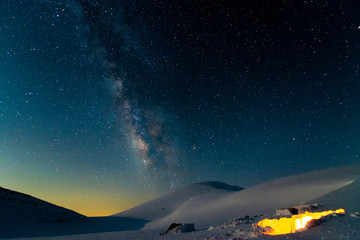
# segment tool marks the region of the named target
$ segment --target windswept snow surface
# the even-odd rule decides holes
[[[237,226],[237,227],[212,230],[202,230],[188,233],[160,236],[158,231],[154,230],[131,231],[88,234],[58,237],[34,238],[34,240],[95,240],[99,239],[114,240],[242,240],[246,239],[259,240],[358,240],[360,235],[360,219],[352,217],[349,214],[341,217],[331,217],[327,219],[318,226],[308,230],[292,234],[273,236],[265,235],[253,232],[250,224]]]
[[[191,198],[186,201],[169,215],[146,224],[144,229],[155,229],[166,228],[171,222],[180,222],[184,223],[189,222],[194,223],[198,227],[206,227],[210,225],[215,225],[227,220],[240,216],[251,216],[274,211],[278,208],[288,207],[292,205],[312,201],[358,181],[360,177],[360,165],[355,166],[334,168],[283,178],[258,185],[236,192],[228,193],[216,198],[212,198],[212,196],[199,196]],[[330,195],[328,201],[332,199],[336,202],[338,196],[332,197]],[[352,195],[347,197],[352,200]]]
[[[183,205],[193,201],[195,199],[203,201],[207,201],[209,199],[217,199],[224,196],[228,195],[230,193],[236,192],[242,190],[243,188],[236,186],[232,186],[225,183],[220,182],[216,181],[205,182],[192,184],[186,187],[176,191],[170,193],[166,195],[145,203],[136,207],[120,213],[113,215],[119,217],[127,217],[143,219],[150,220],[155,220],[163,218],[171,214],[178,209]]]
[[[171,203],[172,199],[171,194],[161,197],[169,200],[166,206],[173,206],[171,214],[149,223],[147,227],[152,229],[146,230],[100,233],[44,238],[54,240],[80,239],[85,240],[93,239],[142,240],[226,240],[243,239],[266,240],[311,240],[315,239],[338,240],[353,240],[360,239],[360,165],[336,168],[308,173],[276,180],[261,184],[241,191],[224,193],[220,194],[203,193],[193,190],[197,193],[185,202],[183,198],[183,204],[177,205]],[[274,236],[270,236],[255,232],[250,222],[233,225],[231,219],[247,215],[252,216],[257,215],[255,222],[264,218],[275,218],[276,208],[285,208],[300,203],[320,203],[320,208],[316,211],[323,211],[331,209],[344,208],[347,212],[345,216],[330,216],[323,220],[319,226],[298,233]],[[195,222],[195,227],[198,231],[173,235],[159,236],[160,228],[166,228],[173,222]],[[195,184],[173,193],[175,195],[181,195],[182,191],[189,191],[188,189],[197,189],[203,187]],[[148,215],[150,211],[143,206],[153,207],[152,203],[158,201],[154,200],[146,204],[141,205]],[[209,225],[215,226],[214,230],[207,230]]]

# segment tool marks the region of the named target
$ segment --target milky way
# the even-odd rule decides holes
[[[276,178],[314,170],[358,163],[360,154],[360,96],[360,18],[357,0],[335,1],[319,0],[315,1],[215,0],[211,1],[137,0],[47,0],[22,1],[6,1],[0,8],[0,186],[21,191],[87,214],[102,215],[118,212],[178,187],[196,182],[214,180],[245,187]],[[88,212],[100,208],[99,212]]]
[[[128,63],[124,62],[131,57],[132,61],[143,62],[146,57],[142,51],[137,49],[137,44],[136,35],[124,22],[121,10],[122,4],[108,5],[106,4],[92,3],[88,1],[79,1],[83,11],[78,17],[82,23],[82,28],[89,28],[88,44],[96,50],[91,54],[95,54],[104,72],[103,77],[104,83],[109,82],[111,94],[114,98],[114,102],[117,118],[117,126],[122,136],[126,138],[130,147],[133,151],[135,155],[135,163],[143,172],[143,176],[146,180],[147,184],[152,185],[161,189],[166,189],[175,187],[181,172],[179,161],[174,144],[175,139],[163,114],[156,106],[152,106],[141,104],[138,99],[139,94],[133,81],[127,73],[127,69]]]

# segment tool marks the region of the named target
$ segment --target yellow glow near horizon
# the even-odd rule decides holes
[[[0,155],[1,159],[0,164],[0,186],[12,190],[27,194],[48,202],[74,211],[86,216],[108,216],[123,211],[140,204],[150,199],[145,193],[137,192],[132,189],[123,188],[119,188],[117,183],[103,181],[103,185],[97,184],[96,179],[91,175],[91,171],[87,171],[71,172],[78,166],[72,166],[60,169],[61,173],[51,175],[50,167],[48,162],[39,160],[31,164],[25,165],[12,160],[17,157],[11,156]],[[130,190],[132,194],[127,194]]]
[[[56,190],[48,191],[48,189],[32,189],[20,188],[3,185],[3,187],[26,194],[30,195],[53,204],[72,210],[88,217],[109,216],[128,209],[142,203],[135,196],[134,199],[126,198],[122,198],[115,194],[100,193],[93,191],[82,190],[80,191],[76,190],[72,190],[68,192],[57,192]]]
[[[43,178],[36,174],[28,174],[24,168],[23,172],[12,174],[5,172],[0,176],[0,186],[12,190],[27,194],[48,202],[74,211],[86,216],[108,216],[126,210],[150,199],[142,193],[132,193],[135,194],[131,196],[121,195],[120,197],[121,192],[107,188],[95,187],[91,184],[87,185],[76,183],[71,180],[62,180],[58,182],[53,182]],[[128,191],[127,189],[123,189],[122,192]]]
[[[79,213],[89,217],[102,216],[109,216],[128,209],[137,205],[138,201],[131,199],[121,199],[116,196],[108,196],[101,194],[101,195],[94,193],[87,194],[81,193],[79,194],[73,194],[70,196],[64,196],[60,198],[49,196],[48,201],[55,204],[75,211]]]

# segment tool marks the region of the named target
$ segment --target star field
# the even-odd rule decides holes
[[[30,194],[89,215],[113,214],[171,190],[196,181],[217,180],[245,187],[276,178],[313,170],[358,163],[360,150],[359,72],[360,68],[360,18],[357,1],[232,1],[133,1],[42,0],[30,1],[8,1],[0,9],[0,185]]]

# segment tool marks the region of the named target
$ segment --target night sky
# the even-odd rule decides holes
[[[247,0],[206,0],[188,1],[154,0],[93,1],[83,0],[6,0],[0,6],[0,186],[32,195],[90,216],[114,214],[172,190],[194,182],[216,180],[245,187],[280,177],[326,168],[359,163],[360,143],[360,4],[358,0],[325,1],[321,0],[289,1]]]

